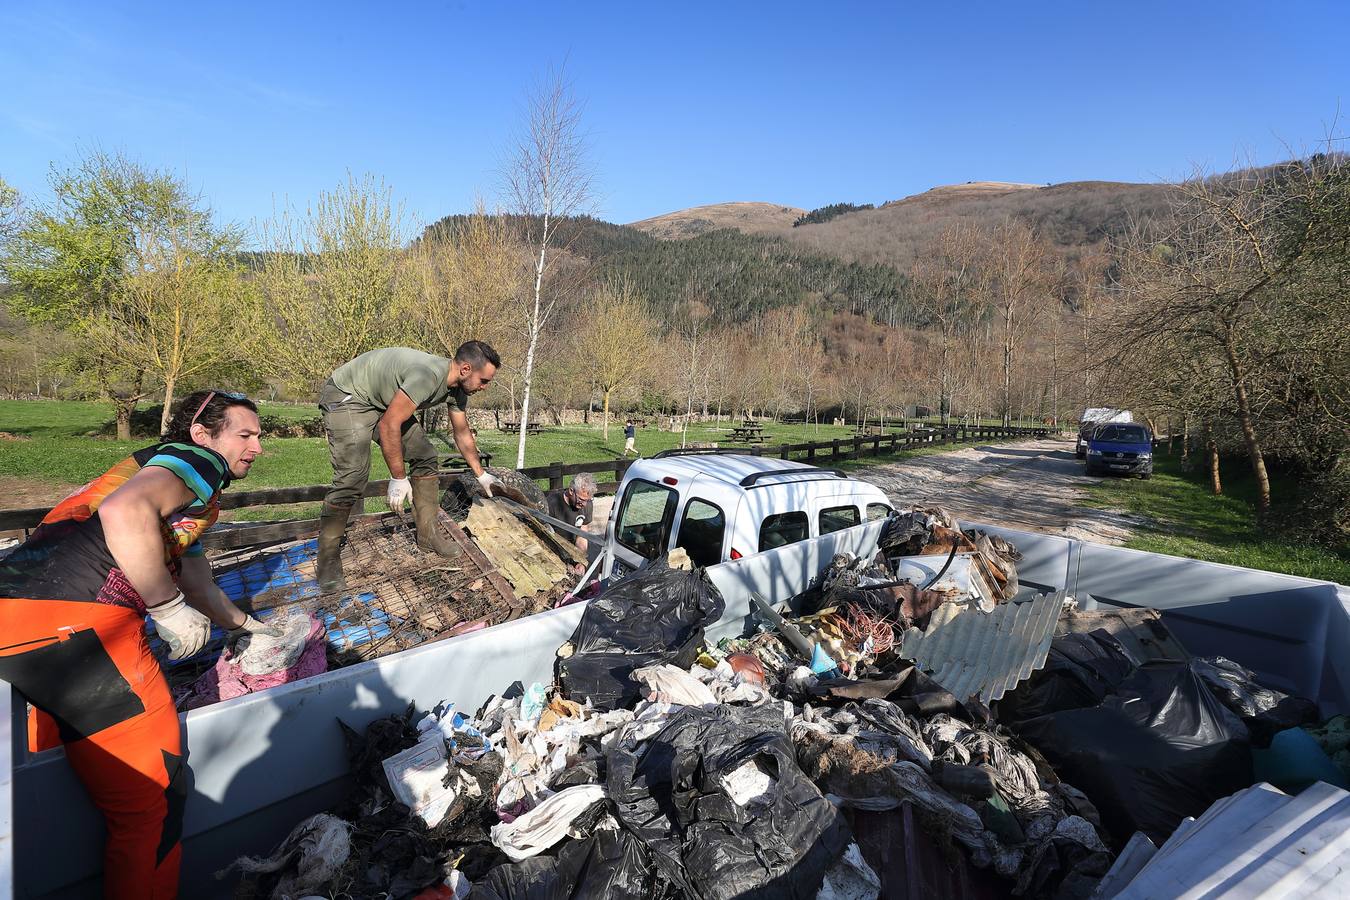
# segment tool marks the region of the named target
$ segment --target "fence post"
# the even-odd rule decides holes
[[[808,463],[815,462],[816,442],[808,442],[807,457],[806,459]]]
[[[789,457],[789,445],[785,444],[780,447],[780,458],[786,461]]]
[[[631,465],[634,460],[623,458],[615,460],[615,467],[616,483],[621,483],[626,475],[627,470]]]
[[[839,457],[840,439],[835,437],[832,441],[832,450],[831,461],[837,461]]]
[[[563,475],[561,470],[563,465],[561,462],[550,462],[548,472],[549,486],[549,490],[559,490],[563,488]]]
[[[861,435],[855,435],[853,438],[853,459],[859,459],[861,456],[861,447],[863,439]]]

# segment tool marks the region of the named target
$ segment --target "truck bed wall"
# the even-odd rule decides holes
[[[345,791],[346,760],[337,718],[359,730],[374,719],[404,710],[411,701],[424,709],[447,699],[469,712],[513,682],[550,681],[556,648],[571,636],[584,607],[578,604],[190,712],[183,717],[195,783],[187,805],[184,835],[183,897],[230,896],[234,878],[216,881],[211,874],[241,854],[266,854],[303,818],[331,806]],[[1346,710],[1350,638],[1350,592],[1334,585],[980,525],[1009,538],[1025,555],[1018,568],[1027,592],[1060,589],[1093,593],[1102,604],[1157,606],[1188,649],[1202,655],[1221,653],[1257,670],[1276,686],[1289,687],[1320,701],[1327,714]],[[97,897],[103,826],[58,749],[29,758],[23,749],[22,703],[0,682],[0,900],[9,897]],[[838,551],[872,552],[881,524],[873,523],[708,569],[726,602],[725,616],[709,632],[710,641],[743,632],[753,590],[774,601],[802,592]],[[13,818],[6,823],[7,779],[12,790]]]
[[[218,882],[211,875],[241,854],[266,855],[299,821],[336,803],[346,789],[347,760],[337,718],[359,731],[376,718],[404,711],[410,702],[427,709],[446,699],[469,713],[514,682],[552,681],[555,652],[573,633],[585,604],[578,604],[420,647],[288,685],[192,711],[183,716],[194,784],[187,804],[184,831],[183,897],[230,897],[237,874]],[[15,817],[24,827],[0,831],[0,846],[13,833],[17,897],[98,897],[103,825],[58,749],[28,758],[22,747],[22,704],[15,704],[12,737],[3,746],[19,762],[13,771]],[[709,575],[724,596],[727,611],[708,637],[739,634],[750,609],[749,589],[770,597],[786,597],[800,592],[841,549],[874,549],[880,526],[874,523],[709,569]],[[8,704],[12,691],[0,682],[0,695]]]
[[[1083,602],[1089,594],[1101,607],[1151,607],[1161,610],[1166,624],[1192,655],[1228,657],[1255,671],[1270,687],[1317,700],[1325,717],[1350,711],[1350,588],[1326,582],[966,522],[963,527],[976,527],[1007,537],[1023,555],[1017,569],[1024,593],[1063,589]]]

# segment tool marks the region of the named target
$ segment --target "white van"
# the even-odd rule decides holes
[[[635,461],[628,469],[618,491],[607,529],[607,543],[618,559],[633,567],[677,547],[683,547],[695,564],[706,567],[741,558],[885,517],[893,509],[882,489],[834,470],[768,457],[704,450],[700,451],[666,451],[654,457]]]

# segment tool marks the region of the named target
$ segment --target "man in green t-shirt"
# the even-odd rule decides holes
[[[465,410],[470,395],[488,386],[501,362],[490,345],[474,340],[459,346],[453,360],[409,348],[384,348],[366,352],[335,370],[319,393],[335,478],[325,498],[321,520],[317,574],[321,591],[344,590],[340,553],[341,540],[352,508],[363,495],[369,477],[371,440],[378,443],[391,475],[387,495],[390,508],[399,511],[412,499],[419,546],[447,557],[456,558],[461,551],[435,527],[439,502],[437,454],[413,413],[449,402],[449,416],[456,446],[486,493],[496,479],[482,466]]]

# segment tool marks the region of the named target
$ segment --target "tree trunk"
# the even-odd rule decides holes
[[[168,425],[171,418],[171,410],[174,397],[176,378],[172,376],[168,376],[165,381],[165,389],[160,426],[160,434],[167,432]]]
[[[526,426],[529,417],[534,359],[540,335],[542,330],[541,309],[542,284],[549,233],[549,217],[547,213],[543,216],[540,252],[536,265],[536,274],[533,309],[529,327],[529,340],[526,359],[519,426],[516,469],[524,468],[526,438],[527,434]]]
[[[521,410],[518,425],[518,437],[516,469],[524,468],[526,438],[527,434],[526,425],[529,415],[534,357],[538,339],[538,330],[532,327],[527,352],[525,371],[523,380]],[[536,298],[536,317],[538,313],[538,302]]]
[[[115,410],[117,439],[123,441],[131,441],[131,417],[136,405],[136,399],[114,398]]]
[[[607,443],[608,435],[610,401],[611,389],[603,389],[603,414],[602,439]]]
[[[1189,414],[1184,414],[1182,424],[1182,443],[1181,458],[1184,462],[1189,459],[1189,440],[1190,436],[1189,425]]]
[[[1258,490],[1257,519],[1262,522],[1267,516],[1270,508],[1270,484],[1261,446],[1253,425],[1249,401],[1245,388],[1245,373],[1237,356],[1231,330],[1225,337],[1225,351],[1233,379],[1237,417],[1241,429]]]
[[[1206,425],[1206,443],[1212,493],[1217,496],[1222,494],[1222,488],[1220,476],[1220,462],[1217,444],[1213,437],[1212,428]]]

